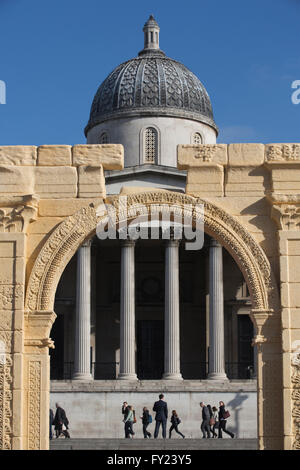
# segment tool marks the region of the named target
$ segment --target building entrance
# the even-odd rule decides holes
[[[141,320],[137,322],[137,374],[140,379],[161,379],[164,367],[164,320]]]

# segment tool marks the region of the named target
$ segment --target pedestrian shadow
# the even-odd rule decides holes
[[[240,437],[240,413],[242,409],[242,404],[249,398],[248,394],[245,394],[237,393],[235,397],[230,401],[227,404],[227,405],[233,412],[236,425],[233,429],[234,434],[235,433],[236,437]]]

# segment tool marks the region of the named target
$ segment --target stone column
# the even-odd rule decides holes
[[[75,337],[75,356],[73,380],[92,380],[92,376],[90,372],[90,345],[91,323],[91,241],[86,241],[79,249],[77,253],[77,274],[76,297],[76,314]]]
[[[118,377],[119,379],[128,380],[137,380],[135,361],[135,259],[134,255],[135,245],[135,240],[127,240],[121,241],[121,287],[120,310],[120,371]]]
[[[179,246],[180,240],[171,240],[166,241],[165,256],[165,349],[164,370],[163,379],[171,379],[175,380],[182,379],[180,371],[180,318],[179,289]]]
[[[224,308],[223,285],[223,273],[222,246],[215,239],[211,239],[209,251],[209,368],[208,379],[219,380],[227,380],[225,369],[224,327]]]

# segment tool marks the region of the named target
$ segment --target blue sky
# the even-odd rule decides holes
[[[291,104],[292,82],[300,79],[300,0],[216,0],[212,1],[192,0],[111,1],[91,0],[0,0],[0,79],[6,83],[6,104],[0,104],[0,145],[29,145],[86,143],[83,130],[88,120],[91,103],[97,88],[116,65],[135,56],[143,47],[143,26],[150,14],[154,15],[160,26],[160,46],[168,56],[182,62],[197,75],[204,84],[212,100],[215,120],[220,130],[219,142],[300,142],[300,105]]]

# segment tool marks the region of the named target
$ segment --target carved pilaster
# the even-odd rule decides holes
[[[5,355],[5,359],[2,355],[0,365],[0,450],[8,450],[12,449],[12,402],[13,394],[12,387],[13,379],[12,375],[13,371],[13,365],[11,356]]]
[[[40,450],[40,440],[41,434],[40,430],[41,424],[41,361],[30,361],[28,367],[28,450]]]
[[[292,415],[295,429],[293,447],[294,450],[300,450],[300,352],[295,354],[292,361],[292,370],[293,368],[292,381],[293,387],[292,398],[293,402],[292,407]]]

